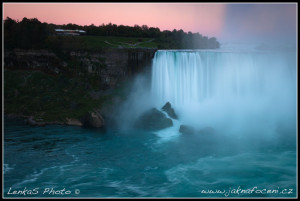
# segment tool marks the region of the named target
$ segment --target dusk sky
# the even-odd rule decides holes
[[[283,4],[242,4],[216,3],[212,4],[206,3],[3,3],[3,18],[9,17],[16,20],[21,20],[25,17],[30,18],[36,18],[42,22],[58,24],[66,24],[71,23],[81,25],[88,25],[93,24],[97,26],[103,24],[111,23],[119,25],[127,25],[131,26],[138,25],[147,25],[150,27],[157,27],[161,30],[165,30],[182,29],[186,32],[190,31],[194,33],[198,32],[203,35],[210,37],[215,37],[222,42],[250,42],[273,41],[283,40],[289,42],[296,42],[297,20],[297,3]]]

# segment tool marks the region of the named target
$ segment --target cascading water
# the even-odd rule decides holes
[[[279,52],[234,52],[218,51],[160,50],[156,52],[153,62],[152,77],[152,96],[157,107],[160,107],[168,101],[173,105],[180,115],[180,120],[184,123],[191,124],[197,127],[210,126],[224,130],[230,130],[231,133],[245,131],[253,132],[262,131],[266,134],[266,126],[269,130],[278,128],[278,121],[291,123],[295,121],[296,112],[296,56],[291,52],[287,53]]]

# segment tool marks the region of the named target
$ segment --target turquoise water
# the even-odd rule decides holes
[[[274,134],[275,138],[265,138],[249,137],[244,139],[218,133],[211,135],[183,135],[174,130],[170,129],[160,133],[156,133],[134,130],[121,130],[108,128],[106,133],[96,130],[69,126],[51,125],[43,127],[31,127],[25,124],[23,120],[11,120],[5,119],[4,138],[4,197],[145,197],[296,197],[296,135],[295,130],[282,130]]]

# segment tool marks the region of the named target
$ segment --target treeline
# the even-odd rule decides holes
[[[118,25],[110,23],[105,25],[105,24],[98,26],[93,25],[85,26],[80,26],[75,24],[59,25],[45,23],[41,23],[37,18],[30,19],[24,18],[19,22],[7,17],[4,21],[4,44],[6,49],[17,48],[46,48],[47,44],[46,41],[49,36],[55,35],[55,29],[62,28],[60,29],[82,30],[86,31],[87,35],[94,36],[105,36],[128,37],[150,38],[154,38],[158,44],[158,49],[210,49],[219,48],[220,44],[215,37],[209,38],[198,33],[184,32],[183,30],[161,31],[159,28],[149,27],[145,25],[140,26],[136,25],[132,27],[130,26]]]
[[[42,23],[36,19],[37,18],[31,19],[23,18],[23,20],[19,22],[16,21],[10,18],[6,18],[4,21],[4,49],[21,48],[26,49],[31,48],[35,49],[36,48],[44,48],[46,39],[47,39],[51,32],[51,27],[49,27],[47,23]]]

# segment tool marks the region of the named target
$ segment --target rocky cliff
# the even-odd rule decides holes
[[[100,125],[93,122],[87,123],[90,118],[86,118],[87,112],[101,109],[104,118],[101,124],[103,126],[104,119],[108,124],[112,123],[107,118],[106,113],[110,114],[115,105],[120,100],[125,99],[128,92],[126,87],[133,75],[141,71],[150,67],[156,49],[118,49],[108,49],[96,52],[80,51],[62,51],[54,52],[47,50],[21,50],[5,51],[4,56],[4,99],[5,105],[4,112],[6,115],[13,114],[12,116],[30,118],[27,121],[33,125],[61,124],[76,125]]]
[[[119,48],[121,49],[108,49],[96,52],[80,51],[60,51],[57,53],[47,50],[24,50],[16,49],[12,51],[5,51],[4,58],[4,67],[7,69],[39,70],[51,74],[72,74],[83,75],[87,73],[100,76],[102,89],[113,88],[117,86],[118,82],[139,72],[145,67],[150,65],[155,53],[156,49],[145,49],[147,48],[140,49],[136,48],[132,49]]]

